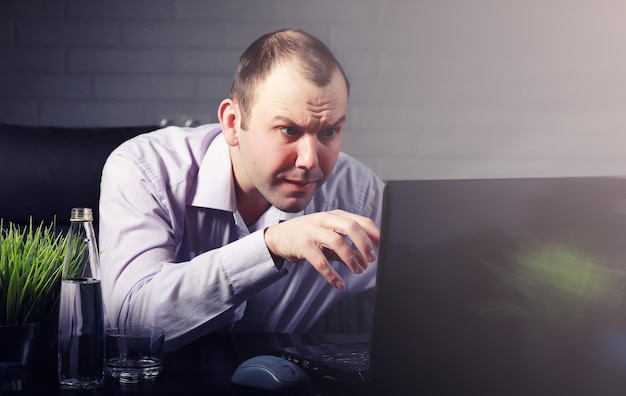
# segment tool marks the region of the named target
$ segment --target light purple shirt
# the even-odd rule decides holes
[[[194,128],[170,127],[136,137],[124,143],[111,154],[104,167],[101,186],[99,234],[104,302],[112,325],[146,325],[162,327],[166,330],[166,349],[175,349],[207,333],[225,328],[235,331],[295,332],[308,330],[326,309],[348,294],[372,288],[375,283],[376,263],[371,263],[367,270],[357,276],[339,262],[331,263],[347,284],[344,290],[335,289],[307,262],[287,263],[278,271],[265,244],[262,229],[284,220],[310,213],[339,209],[370,217],[380,224],[383,182],[362,164],[342,152],[332,174],[302,213],[286,213],[271,206],[251,228],[245,225],[237,208],[230,156],[218,123]]]

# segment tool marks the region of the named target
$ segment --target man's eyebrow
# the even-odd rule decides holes
[[[300,126],[299,124],[287,117],[279,115],[277,115],[272,118],[272,121],[276,122],[277,121],[283,123],[287,125]],[[330,128],[335,127],[345,122],[346,118],[346,115],[342,115],[340,118],[333,123],[325,128],[332,127]]]
[[[336,121],[332,124],[331,123],[331,127],[335,127],[345,122],[346,118],[346,115],[343,115]]]
[[[272,121],[277,121],[285,124],[292,125],[297,125],[294,121],[287,117],[277,115],[272,118]]]

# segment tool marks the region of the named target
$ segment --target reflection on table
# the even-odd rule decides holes
[[[21,392],[6,392],[7,395],[170,395],[264,395],[273,393],[267,391],[243,387],[231,383],[230,378],[239,364],[251,357],[267,353],[279,346],[302,345],[321,342],[329,338],[318,335],[283,334],[271,333],[254,333],[216,333],[208,335],[176,351],[165,355],[162,375],[155,380],[145,381],[135,384],[122,384],[110,378],[106,378],[104,387],[91,391],[72,391],[60,389],[57,383],[52,381],[34,381]],[[341,395],[351,391],[337,384],[316,379],[305,389],[289,391],[290,395]]]

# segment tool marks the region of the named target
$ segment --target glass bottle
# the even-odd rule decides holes
[[[72,208],[71,213],[71,223],[67,236],[67,242],[63,265],[59,312],[58,378],[62,388],[90,389],[99,387],[103,382],[104,334],[104,313],[101,289],[99,258],[95,234],[93,227],[93,216],[91,208]]]

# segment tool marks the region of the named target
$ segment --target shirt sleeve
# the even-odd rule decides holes
[[[99,225],[103,295],[108,318],[112,325],[146,325],[162,327],[166,330],[166,348],[178,347],[198,337],[231,324],[239,318],[247,298],[284,276],[287,271],[277,269],[265,244],[262,229],[222,247],[205,252],[186,262],[175,262],[177,246],[182,235],[179,215],[175,216],[174,200],[168,199],[168,191],[158,184],[141,165],[123,156],[113,154],[107,161],[102,174]]]

